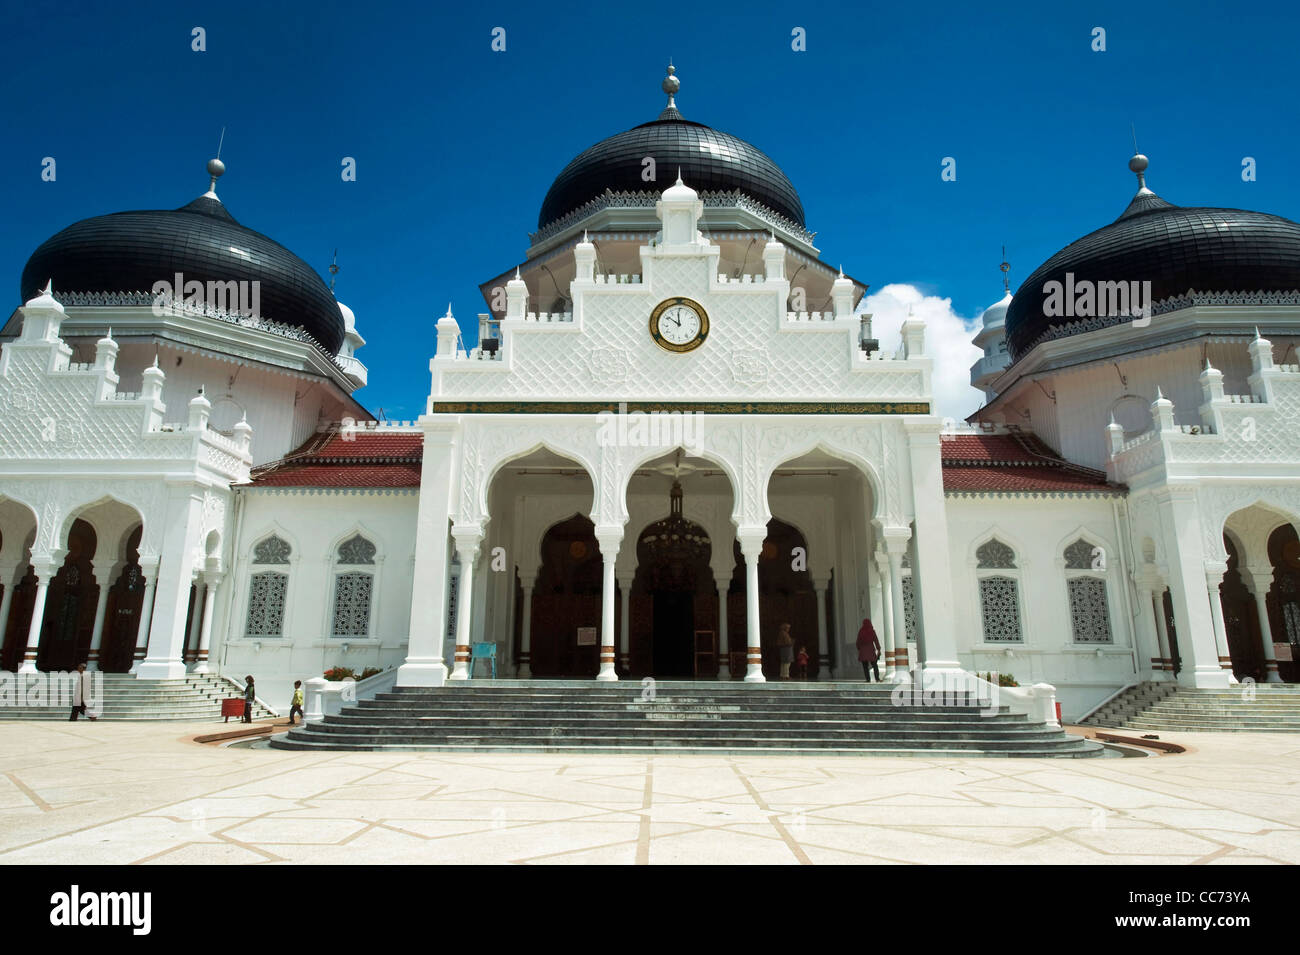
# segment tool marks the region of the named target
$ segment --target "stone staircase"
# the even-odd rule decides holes
[[[978,703],[967,698],[944,701],[952,705],[893,705],[890,685],[855,683],[798,683],[658,682],[651,700],[637,682],[475,680],[436,688],[402,688],[345,706],[342,712],[271,738],[271,748],[301,750],[415,750],[601,753],[732,753],[950,756],[1091,757],[1104,753],[1100,745],[1003,709],[982,717]]]
[[[220,676],[191,674],[182,679],[166,680],[139,680],[129,674],[106,673],[93,676],[102,677],[102,701],[99,720],[111,721],[221,722],[221,699],[242,696],[242,688]],[[66,700],[58,705],[36,706],[0,705],[0,720],[40,720],[69,719],[70,702]],[[268,719],[279,715],[258,701],[254,708],[253,719]]]
[[[1224,690],[1194,689],[1166,683],[1143,683],[1132,688],[1086,719],[1084,724],[1135,730],[1155,730],[1199,732],[1300,732],[1300,684],[1258,684],[1240,685]]]

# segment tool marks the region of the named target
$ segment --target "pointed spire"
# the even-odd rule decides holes
[[[1254,327],[1255,334],[1254,341],[1260,341],[1262,338],[1258,325]]]
[[[337,247],[334,251],[332,261],[328,269],[330,277],[329,287],[332,294],[334,292],[336,277],[340,269],[337,263]]]
[[[683,118],[675,105],[675,94],[680,88],[680,80],[674,75],[676,71],[671,61],[666,70],[666,76],[661,83],[661,88],[668,95],[667,105],[658,117],[659,121],[670,120],[679,120]]]
[[[681,174],[681,169],[678,165],[677,171],[677,175],[675,185],[683,185]]]
[[[1002,246],[1002,261],[999,268],[1003,275],[1004,291],[1009,295],[1009,273],[1010,265],[1006,258],[1005,243]]]
[[[1157,393],[1156,400],[1161,401],[1166,400],[1163,395],[1161,387],[1158,384],[1157,389]]]
[[[514,279],[516,281],[521,281],[521,276],[520,269],[517,265],[516,269],[516,273]],[[585,240],[585,232],[584,234],[584,242]]]

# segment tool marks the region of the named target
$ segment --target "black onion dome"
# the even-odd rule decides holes
[[[771,158],[749,143],[728,134],[682,118],[676,109],[670,106],[659,118],[603,140],[576,156],[557,176],[544,199],[538,219],[539,230],[609,191],[665,190],[675,180],[679,167],[684,184],[699,192],[738,191],[804,228],[804,210],[794,186]],[[655,159],[656,182],[642,180],[645,157]]]
[[[259,282],[259,317],[303,329],[332,355],[336,355],[345,337],[344,320],[327,285],[308,264],[268,237],[239,224],[218,199],[203,195],[180,209],[123,212],[88,218],[65,228],[38,247],[27,262],[21,277],[21,301],[28,301],[52,279],[55,293],[151,292],[156,281],[174,282],[175,273],[181,273],[186,281]]]
[[[1286,292],[1300,289],[1300,224],[1283,217],[1238,209],[1174,206],[1143,188],[1118,220],[1071,243],[1040,266],[1021,285],[1006,313],[1006,340],[1013,360],[1018,360],[1052,328],[1082,321],[1076,316],[1046,316],[1044,285],[1053,280],[1065,284],[1067,272],[1078,282],[1151,282],[1151,304],[1190,292]]]

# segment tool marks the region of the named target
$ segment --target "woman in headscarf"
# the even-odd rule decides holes
[[[881,679],[879,674],[878,663],[881,647],[873,626],[869,618],[865,618],[858,634],[856,644],[864,672],[864,676],[867,682],[871,682],[873,670],[877,683]]]

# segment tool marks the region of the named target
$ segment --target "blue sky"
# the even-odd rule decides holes
[[[1014,283],[1064,244],[1118,216],[1132,194],[1130,122],[1135,124],[1153,190],[1178,204],[1238,206],[1300,218],[1294,63],[1298,15],[1291,4],[1000,3],[966,7],[912,4],[461,4],[449,10],[418,3],[37,3],[7,1],[0,36],[4,147],[0,152],[0,260],[14,307],[23,265],[40,241],[79,218],[125,209],[178,207],[206,189],[205,166],[225,125],[223,199],[238,220],[286,245],[324,274],[336,246],[341,267],[336,293],[357,313],[372,384],[357,395],[369,409],[408,419],[421,411],[436,320],[449,302],[472,335],[480,282],[521,259],[548,184],[571,157],[597,140],[655,117],[664,102],[658,85],[668,56],[677,64],[683,115],[747,139],[774,157],[797,187],[824,258],[872,285],[910,284],[971,318],[1000,296],[1000,245],[1006,242]],[[193,26],[207,29],[207,52],[190,50]],[[57,181],[41,182],[41,159],[57,159]],[[343,156],[357,158],[357,181],[339,177]],[[957,181],[941,182],[941,159],[956,158]],[[1245,156],[1258,160],[1257,182],[1241,181]],[[506,52],[491,51],[491,30],[506,28]],[[791,50],[793,28],[806,29],[807,51]],[[1106,52],[1091,51],[1091,32],[1106,29]]]

